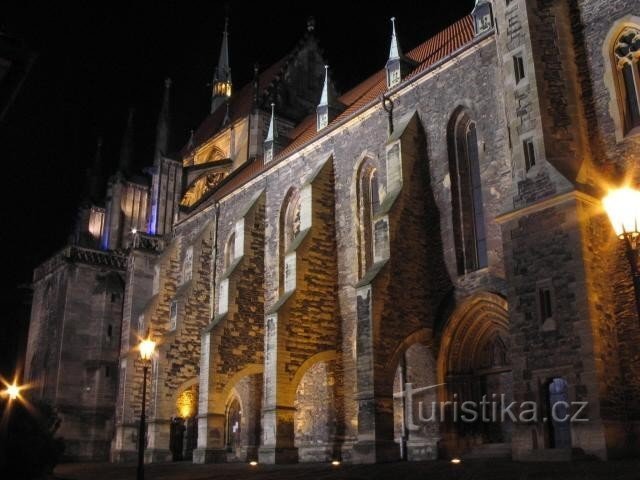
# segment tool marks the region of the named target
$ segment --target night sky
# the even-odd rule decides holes
[[[134,131],[137,168],[152,164],[154,132],[165,76],[173,78],[173,145],[176,149],[186,142],[189,130],[196,127],[209,111],[209,84],[218,56],[225,11],[230,17],[230,52],[233,81],[236,89],[250,80],[255,61],[264,68],[286,54],[305,32],[307,17],[315,16],[317,35],[339,90],[345,91],[384,66],[389,51],[390,17],[396,15],[399,40],[405,52],[472,10],[474,0],[425,0],[418,2],[388,2],[384,9],[371,2],[259,2],[192,2],[182,1],[130,2],[125,6],[110,2],[88,2],[81,4],[60,2],[3,1],[0,10],[0,29],[9,35],[23,40],[38,57],[0,131],[2,213],[1,224],[3,281],[0,338],[0,375],[12,375],[15,359],[21,355],[29,316],[29,284],[33,268],[60,248],[67,240],[82,193],[86,169],[94,157],[97,136],[104,137],[103,157],[109,174],[114,172],[128,108],[135,107]]]

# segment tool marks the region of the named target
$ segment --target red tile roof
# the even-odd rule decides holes
[[[470,15],[461,19],[429,39],[409,52],[406,56],[418,65],[408,74],[405,80],[414,77],[471,42],[474,37],[473,21]],[[273,165],[277,163],[314,138],[323,135],[326,130],[316,132],[316,114],[308,116],[287,135],[293,140],[268,165],[264,165],[262,158],[257,158],[244,165],[230,175],[212,194],[214,199],[220,199]],[[386,70],[382,69],[338,98],[338,100],[347,107],[330,125],[346,119],[381,96],[386,90]],[[272,67],[263,73],[271,71]],[[262,78],[260,85],[264,85]],[[239,93],[244,92],[244,87]]]

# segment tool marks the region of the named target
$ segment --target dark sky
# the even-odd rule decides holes
[[[23,40],[39,57],[0,130],[0,146],[3,184],[1,229],[4,278],[0,338],[0,374],[8,375],[24,340],[29,310],[28,286],[33,268],[65,244],[83,188],[85,172],[94,155],[97,136],[104,136],[104,157],[113,172],[129,105],[136,108],[135,125],[136,164],[140,167],[151,164],[154,130],[165,76],[173,78],[173,135],[176,148],[187,139],[189,129],[196,127],[209,110],[209,83],[218,55],[226,3],[182,1],[127,2],[127,6],[109,2],[35,2],[6,0],[0,6],[0,27],[5,33]],[[474,0],[424,0],[413,2],[387,2],[384,8],[369,2],[261,2],[235,1],[227,2],[230,19],[230,51],[232,74],[236,89],[251,79],[253,63],[257,61],[264,68],[287,53],[304,33],[308,16],[316,18],[316,32],[340,91],[345,91],[384,65],[388,54],[391,16],[397,17],[398,35],[403,49],[407,51],[471,10]]]

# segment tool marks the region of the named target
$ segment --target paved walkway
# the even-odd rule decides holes
[[[291,465],[263,465],[252,467],[246,464],[221,464],[195,465],[187,462],[146,465],[146,480],[261,480],[272,479],[295,480],[323,480],[328,479],[361,480],[445,480],[551,480],[555,479],[570,480],[590,480],[594,479],[617,480],[640,480],[640,459],[608,462],[593,461],[571,462],[518,463],[507,460],[483,460],[467,461],[457,466],[444,461],[417,463],[406,462],[376,465],[343,465],[336,467],[323,464]],[[93,464],[64,464],[56,468],[56,478],[67,480],[133,480],[136,476],[135,465]]]

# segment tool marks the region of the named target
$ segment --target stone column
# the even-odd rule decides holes
[[[298,456],[294,443],[294,419],[295,409],[291,402],[285,400],[286,389],[292,388],[287,381],[283,358],[284,348],[282,335],[278,327],[278,317],[283,313],[272,313],[267,317],[265,333],[265,358],[264,381],[263,418],[263,432],[262,445],[259,450],[259,462],[268,464],[297,462]],[[286,395],[288,399],[293,395]]]
[[[358,403],[358,422],[357,441],[353,447],[353,463],[372,463],[399,460],[399,447],[394,441],[393,404],[392,389],[384,396],[377,392],[375,386],[375,363],[373,347],[372,306],[372,286],[368,284],[358,288],[356,293],[357,299],[357,344],[356,348],[357,384],[356,398]]]
[[[210,403],[210,392],[214,387],[212,361],[212,351],[215,347],[211,329],[206,329],[202,336],[200,370],[199,404],[197,417],[198,427],[198,438],[197,447],[193,453],[193,462],[198,464],[211,463],[220,463],[226,461],[226,454],[224,442],[225,420],[224,410],[224,405],[220,406]]]

